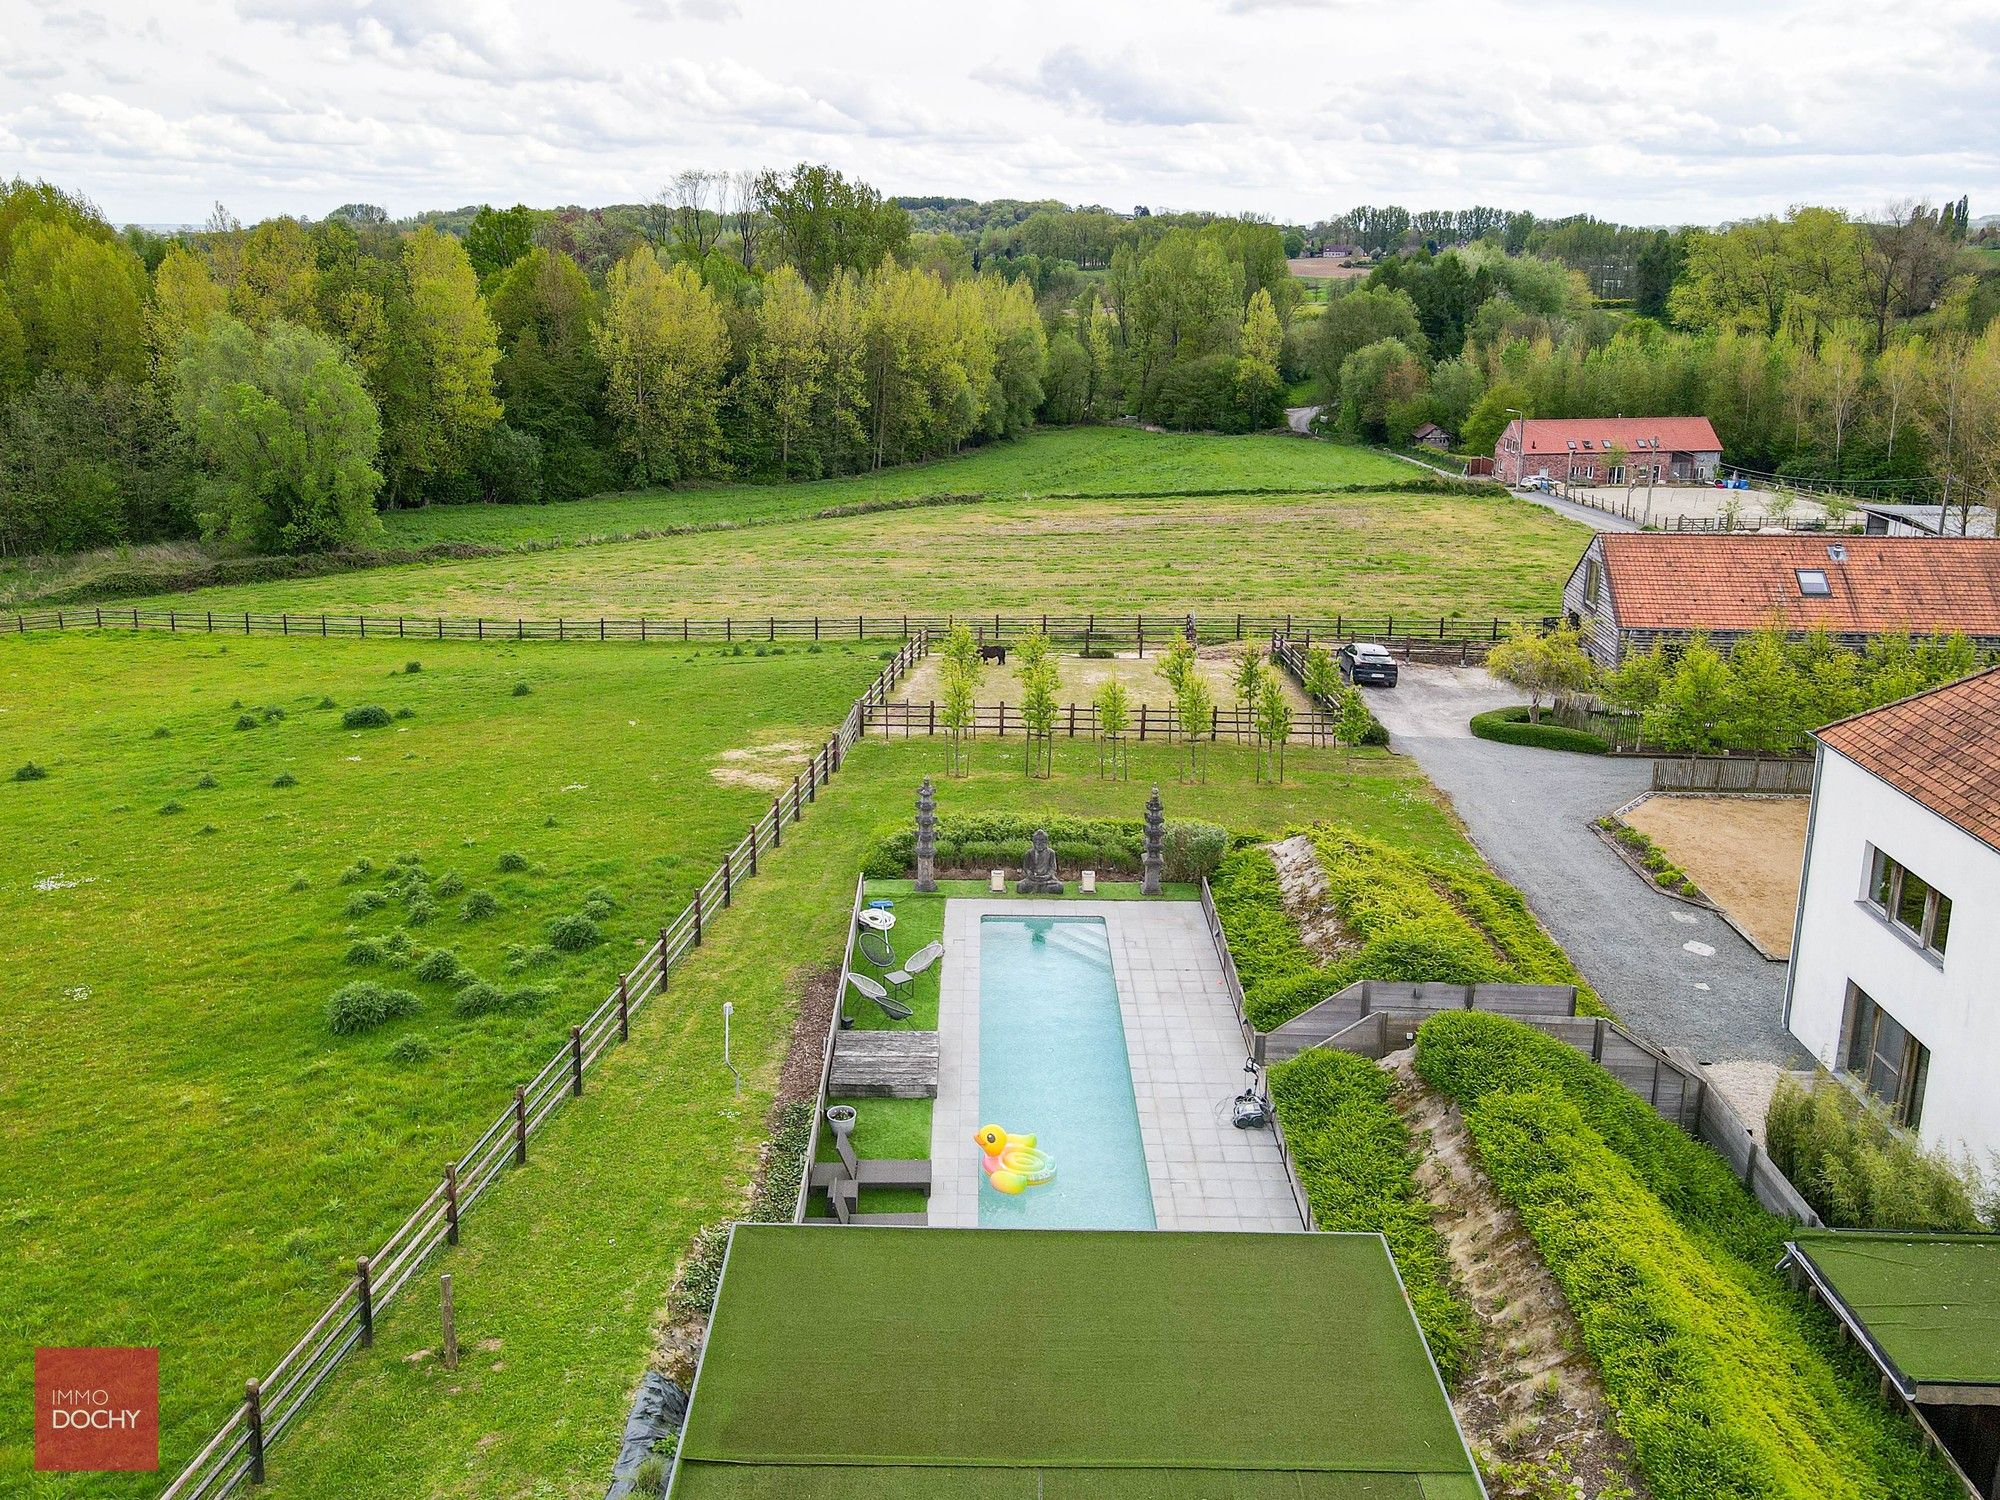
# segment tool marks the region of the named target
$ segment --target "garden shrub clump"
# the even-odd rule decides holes
[[[1554,750],[1600,755],[1608,753],[1611,744],[1603,737],[1550,722],[1531,723],[1529,709],[1525,706],[1499,709],[1475,715],[1469,724],[1475,737],[1498,742]]]
[[[1392,1077],[1371,1061],[1354,1053],[1316,1048],[1271,1069],[1268,1085],[1318,1228],[1327,1231],[1379,1232],[1385,1235],[1432,1353],[1447,1383],[1454,1385],[1471,1364],[1478,1331],[1470,1309],[1454,1284],[1444,1245],[1434,1226],[1430,1207],[1414,1180],[1416,1158],[1405,1123],[1390,1103]]]
[[[355,981],[336,991],[327,1004],[327,1025],[337,1035],[353,1034],[371,1029],[393,1019],[414,1013],[421,1006],[418,997],[410,991],[385,987],[371,981]]]
[[[349,729],[361,729],[387,727],[392,723],[392,717],[388,711],[378,705],[355,705],[342,713],[342,727]]]
[[[1992,1205],[1993,1225],[1982,1223],[1978,1188],[1946,1153],[1927,1149],[1909,1133],[1896,1128],[1880,1109],[1831,1076],[1821,1072],[1808,1087],[1783,1077],[1766,1113],[1766,1133],[1771,1161],[1787,1176],[1827,1224],[1833,1227],[1928,1232],[2000,1230],[2000,1201]]]
[[[1466,1124],[1495,1188],[1516,1210],[1567,1297],[1654,1500],[1944,1500],[1958,1489],[1943,1463],[1925,1450],[1912,1427],[1881,1404],[1858,1360],[1835,1348],[1830,1330],[1813,1327],[1814,1310],[1764,1270],[1744,1265],[1672,1215],[1633,1168],[1559,1092],[1491,1092],[1465,1111]]]
[[[1283,905],[1281,889],[1269,852],[1259,847],[1243,848],[1226,857],[1214,885],[1215,900],[1245,991],[1248,1017],[1259,1030],[1268,1030],[1361,979],[1468,984],[1499,982],[1571,984],[1578,986],[1580,1010],[1601,1012],[1601,1005],[1510,886],[1468,863],[1422,858],[1337,826],[1322,825],[1308,831],[1325,876],[1330,902],[1353,948],[1325,965],[1303,945]]]
[[[560,952],[580,952],[596,945],[602,940],[602,933],[596,922],[589,917],[581,913],[553,919],[547,925],[549,944]]]
[[[1702,894],[1693,879],[1670,859],[1648,835],[1625,824],[1614,816],[1606,815],[1596,819],[1596,826],[1608,834],[1637,858],[1657,885],[1664,889],[1695,899],[1701,899]]]

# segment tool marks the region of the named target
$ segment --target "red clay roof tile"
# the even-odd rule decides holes
[[[2000,850],[2000,667],[1830,725],[1818,732],[1819,741],[1986,844]]]
[[[1634,533],[1605,533],[1598,539],[1620,629],[1743,631],[1778,623],[1788,628],[1862,633],[1960,631],[1977,636],[2000,635],[2000,540],[1972,538]],[[1803,594],[1798,574],[1802,569],[1824,572],[1830,592],[1822,598]],[[1829,550],[1844,548],[1845,559],[1836,560]]]

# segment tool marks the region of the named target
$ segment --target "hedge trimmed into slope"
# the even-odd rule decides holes
[[[1879,1402],[1857,1360],[1838,1356],[1827,1337],[1812,1328],[1803,1300],[1781,1292],[1774,1278],[1754,1276],[1671,1215],[1638,1172],[1591,1127],[1577,1107],[1553,1090],[1538,1093],[1488,1092],[1466,1111],[1466,1122],[1493,1186],[1517,1211],[1571,1305],[1654,1500],[1945,1500],[1959,1489],[1943,1463],[1924,1449],[1914,1428]]]
[[[1603,1007],[1513,889],[1482,869],[1447,860],[1425,860],[1342,827],[1323,825],[1308,830],[1326,877],[1331,905],[1357,948],[1324,966],[1303,945],[1283,904],[1282,893],[1268,850],[1249,847],[1226,856],[1213,883],[1215,902],[1244,986],[1248,1016],[1260,1030],[1268,1030],[1359,979],[1472,984],[1492,981],[1575,984],[1583,1013],[1603,1013]]]
[[[1666,1120],[1585,1054],[1519,1021],[1487,1012],[1447,1012],[1428,1018],[1419,1029],[1414,1067],[1425,1081],[1468,1109],[1493,1094],[1541,1091],[1559,1095],[1572,1106],[1682,1225],[1712,1235],[1726,1249],[1754,1265],[1772,1266],[1781,1252],[1786,1230],[1738,1181],[1722,1158]]]
[[[1609,741],[1598,735],[1556,724],[1530,722],[1530,710],[1524,706],[1492,710],[1474,716],[1469,723],[1474,737],[1499,742],[1560,751],[1602,755],[1611,750]]]
[[[1313,1049],[1271,1069],[1268,1076],[1271,1095],[1318,1227],[1328,1231],[1381,1232],[1386,1238],[1432,1353],[1446,1382],[1454,1386],[1470,1365],[1479,1335],[1470,1309],[1453,1282],[1447,1257],[1430,1208],[1413,1178],[1416,1158],[1406,1125],[1390,1103],[1391,1077],[1367,1058],[1345,1052]]]

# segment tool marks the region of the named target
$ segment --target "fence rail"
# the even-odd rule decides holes
[[[1753,759],[1738,757],[1678,757],[1657,759],[1653,762],[1651,784],[1655,792],[1676,791],[1735,793],[1757,792],[1802,795],[1811,792],[1815,762],[1810,759]]]
[[[1278,635],[1339,640],[1370,639],[1417,648],[1496,642],[1518,625],[1539,626],[1547,621],[1407,614],[1321,618],[1248,612],[1133,614],[977,614],[775,615],[705,619],[674,617],[506,618],[154,609],[86,606],[15,613],[0,626],[5,632],[99,630],[362,639],[677,643],[912,638],[965,625],[983,642],[1003,642],[1041,631],[1056,641],[1109,646],[1133,643],[1142,651],[1193,635],[1199,642],[1216,643]]]
[[[928,634],[919,628],[856,701],[834,734],[812,752],[804,769],[754,822],[636,964],[515,1096],[465,1153],[445,1167],[440,1181],[374,1255],[359,1258],[355,1275],[261,1380],[247,1381],[241,1404],[162,1493],[162,1500],[204,1500],[229,1494],[242,1482],[263,1480],[266,1453],[348,1352],[372,1344],[375,1321],[441,1246],[458,1243],[463,1215],[515,1165],[526,1163],[530,1141],[567,1100],[581,1095],[587,1073],[615,1044],[628,1038],[631,1015],[666,990],[673,966],[700,944],[714,912],[730,907],[739,881],[756,876],[760,854],[781,847],[787,823],[796,824],[864,732],[865,716],[929,650]]]
[[[1205,875],[1201,882],[1201,901],[1205,925],[1223,971],[1226,989],[1231,999],[1248,1056],[1258,1061],[1258,1036],[1247,1016],[1244,991]],[[1274,1137],[1302,1225],[1309,1231],[1317,1227],[1281,1122],[1274,1109],[1270,1113]]]
[[[885,738],[928,736],[943,732],[937,702],[890,701],[869,710],[870,730],[879,730]],[[1174,708],[1141,704],[1131,712],[1125,736],[1139,741],[1184,739]],[[975,705],[968,733],[1001,737],[1028,732],[1020,706],[1003,702]],[[1239,708],[1216,708],[1206,737],[1212,741],[1260,742],[1255,712]],[[1289,743],[1328,746],[1336,744],[1336,716],[1316,708],[1294,716]],[[1073,704],[1057,710],[1053,733],[1058,738],[1096,738],[1100,734],[1096,706]]]

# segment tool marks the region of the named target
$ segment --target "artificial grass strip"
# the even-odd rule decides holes
[[[709,1465],[785,1466],[795,1495],[850,1494],[806,1482],[829,1467],[921,1467],[934,1494],[1016,1493],[988,1488],[982,1469],[1086,1470],[1116,1486],[1116,1471],[1167,1470],[1230,1474],[1470,1477],[1470,1463],[1382,1242],[1377,1236],[899,1229],[742,1226],[736,1230],[682,1449],[683,1471]],[[1215,1483],[1170,1493],[1421,1496],[1409,1487],[1232,1490]],[[686,1495],[758,1493],[705,1487],[701,1480]]]
[[[1822,1276],[1904,1375],[1920,1383],[2000,1383],[2000,1236],[1845,1233],[1798,1235],[1797,1240]]]
[[[928,1500],[943,1494],[954,1500],[1191,1500],[1481,1500],[1471,1478],[1325,1472],[1061,1468],[957,1469],[833,1466],[811,1468],[684,1462],[672,1494],[675,1500],[787,1500],[806,1494],[814,1500]]]

